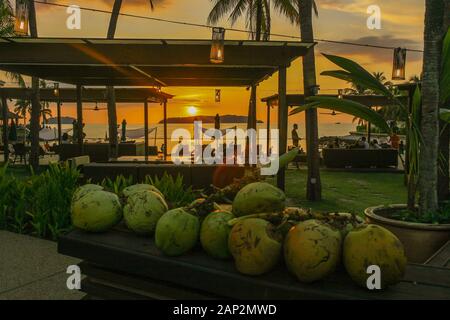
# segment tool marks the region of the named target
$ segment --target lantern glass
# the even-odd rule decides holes
[[[212,31],[212,43],[211,48],[210,61],[213,63],[223,63],[224,61],[224,49],[225,29],[223,28],[213,28]]]
[[[392,80],[405,80],[406,60],[406,49],[400,48],[396,48],[395,50],[394,48],[393,67]]]
[[[16,3],[15,25],[14,29],[16,34],[23,35],[28,35],[29,17],[29,12],[27,3],[23,1],[19,0],[17,0]]]
[[[215,102],[221,102],[221,91],[220,89],[216,89],[215,92]]]
[[[55,96],[59,96],[59,83],[54,83],[54,94]]]

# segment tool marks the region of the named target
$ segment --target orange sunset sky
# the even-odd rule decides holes
[[[424,10],[424,0],[316,0],[319,10],[319,17],[314,19],[315,38],[338,40],[415,49],[422,49]],[[222,88],[222,99],[220,103],[214,103],[214,88],[185,88],[171,87],[162,90],[177,96],[169,105],[168,117],[187,115],[190,106],[197,107],[198,114],[211,115],[218,114],[231,114],[246,115],[248,106],[249,92],[244,88]],[[40,37],[106,37],[109,18],[107,14],[82,11],[82,30],[68,30],[65,26],[67,15],[64,8],[37,4],[38,32]],[[199,23],[205,23],[213,3],[209,0],[156,0],[155,11],[151,11],[147,0],[123,0],[122,12],[168,19]],[[120,16],[116,37],[125,38],[193,38],[208,39],[212,36],[210,29],[184,26]],[[342,55],[355,60],[371,71],[382,71],[390,80],[392,69],[392,50],[375,49],[333,44],[319,43],[316,48],[318,73],[335,67],[320,56],[320,52]],[[118,104],[118,122],[125,118],[130,124],[142,122],[143,114],[142,105],[130,105]],[[296,60],[288,70],[288,93],[302,93],[301,60]],[[50,2],[94,8],[111,11],[114,0],[47,0]],[[272,33],[299,36],[298,27],[291,25],[288,20],[279,15],[273,9]],[[368,5],[379,5],[382,11],[382,30],[369,30],[366,25]],[[321,93],[336,93],[338,88],[344,88],[348,86],[345,82],[319,76],[318,81],[321,87]],[[413,75],[420,75],[422,54],[408,52],[407,63],[407,79]],[[277,87],[277,73],[271,78],[262,83],[258,89],[258,99],[276,93]],[[84,111],[84,118],[87,123],[107,123],[106,112]],[[351,122],[351,117],[344,115],[333,117],[320,114],[320,123]],[[162,109],[157,105],[152,105],[150,113],[152,123],[162,120]],[[63,116],[76,116],[75,105],[65,104],[63,108]],[[245,39],[245,34],[227,31],[226,39]],[[265,121],[266,113],[263,103],[258,102],[258,119]],[[289,120],[304,123],[304,116],[300,114]],[[244,29],[245,20],[241,19],[234,27]],[[219,25],[226,27],[231,27],[225,18]],[[286,40],[273,36],[271,40]],[[88,109],[94,106],[84,104]]]

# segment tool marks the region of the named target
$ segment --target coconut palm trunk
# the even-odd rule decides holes
[[[439,111],[441,55],[442,50],[443,30],[443,16],[444,4],[443,0],[426,0],[424,40],[423,83],[422,81],[422,117],[421,121],[422,145],[419,158],[419,179],[418,183],[419,193],[419,206],[421,214],[432,212],[438,211],[438,194],[437,190],[438,172],[439,119],[438,113]]]
[[[305,115],[307,158],[308,175],[307,184],[307,199],[311,201],[317,201],[321,200],[320,159],[318,144],[318,121],[317,108],[307,110]],[[314,37],[312,21],[313,0],[298,0],[298,4],[300,23],[300,32],[302,41],[310,42],[314,42]],[[316,85],[315,54],[313,47],[303,58],[303,80],[305,97],[313,95],[312,90]]]
[[[39,168],[39,138],[41,105],[40,104],[40,96],[39,79],[36,77],[32,77],[32,90],[33,94],[32,96],[30,124],[31,138],[31,147],[29,163],[35,171]],[[30,34],[32,38],[37,38],[38,36],[35,5],[33,1],[29,1],[29,18]]]
[[[438,200],[441,202],[449,199],[450,197],[449,187],[450,181],[450,170],[449,166],[450,158],[450,125],[442,120],[440,123],[439,154],[442,157],[440,163],[438,178]],[[445,0],[443,30],[444,32],[450,28],[450,0]],[[440,101],[441,108],[446,101]]]
[[[118,154],[118,141],[117,120],[117,116],[114,90],[114,86],[107,86],[107,107],[108,117],[109,133],[110,155],[111,158],[117,158]],[[115,0],[110,20],[107,37],[109,39],[114,39],[119,15],[122,3],[122,0]]]

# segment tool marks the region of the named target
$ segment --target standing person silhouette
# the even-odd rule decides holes
[[[298,126],[299,125],[295,124],[293,125],[293,129],[291,133],[293,143],[294,147],[299,148],[299,144],[301,139],[298,134]],[[299,163],[297,160],[297,156],[294,160],[294,162],[298,170],[300,167],[299,168]]]

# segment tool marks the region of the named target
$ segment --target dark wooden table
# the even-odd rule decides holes
[[[406,276],[402,282],[384,291],[370,291],[357,287],[349,278],[343,269],[324,280],[313,284],[302,284],[289,274],[283,264],[268,274],[258,277],[250,277],[239,274],[235,269],[232,261],[221,261],[210,258],[199,248],[190,253],[180,257],[166,257],[156,248],[152,239],[137,236],[122,230],[115,230],[102,234],[89,234],[76,230],[60,238],[58,245],[59,253],[79,258],[85,261],[80,264],[81,272],[87,276],[82,285],[82,291],[86,292],[90,298],[115,299],[213,299],[217,298],[234,299],[450,299],[450,269],[423,265],[408,265]]]

